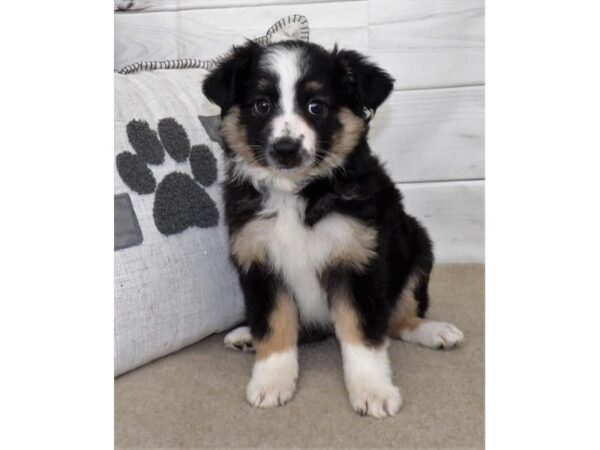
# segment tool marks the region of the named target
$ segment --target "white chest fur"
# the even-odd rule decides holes
[[[232,253],[243,270],[247,270],[255,262],[268,265],[281,276],[296,300],[302,323],[327,324],[330,320],[329,308],[326,294],[319,277],[327,267],[342,265],[361,271],[374,255],[377,242],[377,234],[374,229],[351,217],[336,213],[330,213],[312,227],[307,227],[304,223],[306,204],[303,199],[291,193],[273,189],[268,195],[258,216],[247,224],[233,236],[231,241]]]
[[[279,191],[272,191],[265,204],[263,216],[272,216],[264,230],[270,236],[266,244],[268,256],[271,265],[281,273],[290,290],[292,290],[297,302],[301,320],[306,323],[327,323],[329,319],[329,311],[326,294],[317,275],[327,262],[331,251],[332,239],[335,232],[336,217],[328,217],[311,228],[304,226],[304,220],[305,204],[304,200],[295,195]]]

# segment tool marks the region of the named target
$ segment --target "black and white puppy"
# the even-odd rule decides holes
[[[256,359],[246,399],[256,407],[280,406],[293,398],[298,374],[297,342],[334,332],[340,342],[346,384],[352,406],[358,413],[381,417],[395,415],[403,404],[399,390],[392,382],[387,346],[390,337],[434,348],[450,348],[460,343],[464,335],[453,325],[424,319],[428,306],[428,284],[433,262],[432,244],[424,228],[403,210],[401,194],[367,143],[368,120],[393,90],[393,78],[355,51],[333,49],[332,53],[315,44],[287,41],[265,47],[251,42],[237,49],[211,72],[203,84],[204,95],[222,108],[222,134],[228,167],[224,191],[232,261],[237,268],[244,296],[248,326],[236,329],[226,337],[226,345],[254,347]]]

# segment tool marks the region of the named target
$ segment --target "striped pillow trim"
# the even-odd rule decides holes
[[[130,64],[114,72],[121,74],[129,74],[144,71],[148,71],[160,69],[189,69],[193,68],[210,70],[221,61],[230,55],[231,51],[212,59],[206,60],[194,59],[190,58],[158,61],[142,61]],[[295,14],[295,15],[285,17],[277,21],[274,25],[270,27],[265,35],[254,39],[254,41],[262,45],[266,45],[270,44],[274,34],[289,27],[293,24],[300,24],[300,29],[296,37],[300,40],[309,41],[309,32],[308,21],[305,16]]]

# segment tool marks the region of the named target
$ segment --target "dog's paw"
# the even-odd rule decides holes
[[[247,387],[247,401],[253,406],[263,408],[268,408],[281,406],[290,401],[293,397],[295,392],[298,373],[298,364],[296,351],[291,351],[287,352],[274,354],[263,360],[257,361],[254,366],[252,378]]]
[[[268,408],[281,406],[290,401],[294,396],[296,385],[295,381],[289,380],[271,380],[269,383],[253,379],[247,387],[247,401],[253,406],[263,408]]]
[[[463,341],[464,337],[463,333],[455,326],[449,323],[425,320],[416,328],[412,330],[403,330],[401,333],[401,340],[414,343],[427,347],[437,349],[448,349],[456,347]]]
[[[366,415],[378,418],[382,418],[396,415],[400,409],[403,402],[402,397],[398,388],[390,383],[380,384],[365,381],[364,383],[357,383],[348,386],[349,396],[351,404],[354,410],[361,415]]]
[[[250,330],[248,326],[241,326],[226,334],[224,341],[225,346],[232,349],[246,352],[250,352],[254,351]]]

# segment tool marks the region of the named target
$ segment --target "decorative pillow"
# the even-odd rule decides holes
[[[126,75],[115,73],[115,321],[115,375],[120,374],[188,345],[210,334],[228,329],[243,319],[243,301],[236,274],[228,260],[227,234],[224,222],[220,183],[224,170],[218,130],[220,110],[203,96],[201,88],[206,71],[197,69],[137,71]],[[286,39],[298,29],[298,22],[302,21],[302,33],[297,37],[308,39],[306,19],[300,15],[278,21],[280,31],[269,34],[269,42]]]

